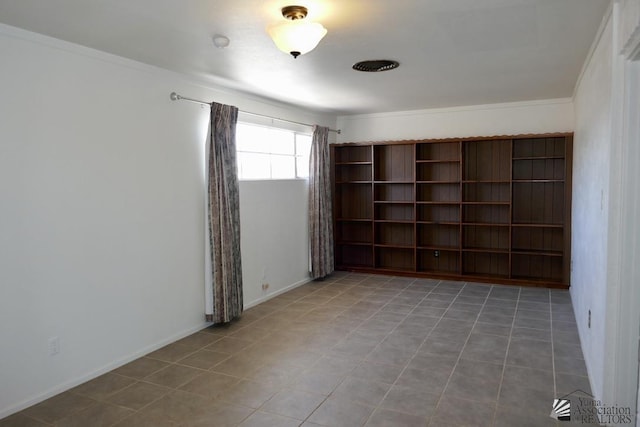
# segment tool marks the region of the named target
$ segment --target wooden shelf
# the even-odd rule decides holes
[[[375,271],[380,274],[387,274],[391,275],[401,273],[399,274],[403,274],[409,272],[416,272],[414,271],[416,270],[411,267],[407,266],[398,266],[394,265],[384,266],[380,266],[375,268]]]
[[[536,255],[554,257],[562,257],[564,252],[560,251],[550,251],[538,250],[540,251],[534,250],[518,250],[514,249],[513,248],[512,253],[516,255]]]
[[[412,185],[416,182],[414,181],[385,181],[377,180],[372,182],[375,184],[381,184],[379,185],[388,184],[401,184]]]
[[[500,274],[498,273],[484,273],[470,272],[466,271],[462,273],[469,278],[467,279],[473,280],[493,282],[496,279],[508,279],[511,277],[505,273]],[[529,282],[529,280],[526,281]]]
[[[553,159],[564,160],[565,156],[531,156],[527,157],[513,157],[513,161],[528,160],[540,160]]]
[[[409,249],[413,250],[415,247],[412,245],[392,244],[381,244],[377,243],[373,245],[376,248],[385,248],[404,249]]]
[[[442,251],[455,251],[459,252],[461,250],[460,247],[446,246],[417,246],[416,248],[419,250],[424,250],[435,251],[433,250]]]
[[[460,183],[459,179],[458,181],[416,181],[416,184],[456,184],[456,185],[460,184]]]
[[[454,205],[459,206],[461,202],[457,201],[416,201],[415,203],[419,205]]]
[[[460,204],[467,205],[474,205],[491,206],[489,205],[496,206],[509,206],[512,204],[508,201],[464,201]]]
[[[462,183],[465,184],[509,184],[513,181],[509,180],[476,180],[472,181],[468,180],[463,180]]]
[[[525,223],[517,223],[513,222],[511,227],[521,227],[542,228],[560,228],[560,229],[564,228],[564,224],[547,224]]]
[[[516,183],[563,183],[566,181],[563,179],[515,179],[511,182]]]
[[[423,163],[460,163],[460,160],[416,160],[416,163],[420,164]]]
[[[462,222],[461,224],[464,226],[469,226],[490,227],[510,227],[510,224],[506,223],[483,222],[480,223],[476,222],[475,222]]]
[[[489,281],[495,283],[543,285],[565,288],[569,286],[572,134],[552,134],[505,137],[488,137],[436,140],[400,141],[332,145],[336,262],[338,268],[370,272]]]
[[[397,204],[412,205],[416,202],[412,201],[388,201],[380,200],[376,200],[375,199],[374,204]]]
[[[343,162],[335,163],[336,166],[353,165],[370,165],[374,164],[370,161],[354,161],[350,162]]]
[[[417,222],[416,220],[416,224],[435,225],[446,225],[457,226],[461,224],[460,222],[456,222],[438,221],[422,221],[418,220]]]
[[[336,264],[335,266],[336,270],[343,270],[343,271],[355,269],[369,269],[373,268],[372,264],[369,264],[365,263],[361,264],[353,262],[349,263],[341,264]]]
[[[486,248],[485,248],[464,247],[463,249],[462,247],[462,252],[486,253],[505,254],[509,254],[509,249],[487,248]]]
[[[336,244],[339,245],[359,246],[371,246],[372,243],[370,242],[347,241],[337,241]]]

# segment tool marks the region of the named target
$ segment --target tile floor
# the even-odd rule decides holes
[[[556,421],[549,416],[553,399],[578,389],[590,392],[568,291],[344,273],[336,273],[326,280],[307,284],[246,311],[240,320],[226,326],[208,328],[1,421],[0,426],[162,427],[167,426],[400,426],[496,426],[562,426],[570,423]]]

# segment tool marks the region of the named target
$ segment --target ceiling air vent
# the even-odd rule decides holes
[[[355,70],[365,72],[380,72],[390,70],[397,68],[400,64],[396,61],[388,60],[367,60],[365,61],[358,62],[351,67]]]

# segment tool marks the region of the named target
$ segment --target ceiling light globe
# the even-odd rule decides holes
[[[278,48],[282,51],[291,54],[295,57],[309,52],[315,48],[321,40],[327,34],[327,30],[320,24],[301,20],[292,20],[267,27],[267,31]]]

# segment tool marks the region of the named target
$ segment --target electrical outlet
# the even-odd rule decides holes
[[[588,327],[590,330],[591,326],[591,310],[588,310]]]
[[[268,290],[269,287],[269,283],[263,283],[262,286],[262,290],[264,291]]]
[[[434,253],[434,257],[436,257],[436,258],[440,256],[440,254],[439,250],[435,250]]]
[[[53,337],[48,340],[49,355],[52,356],[57,355],[60,351],[60,347],[59,338],[57,337]]]

